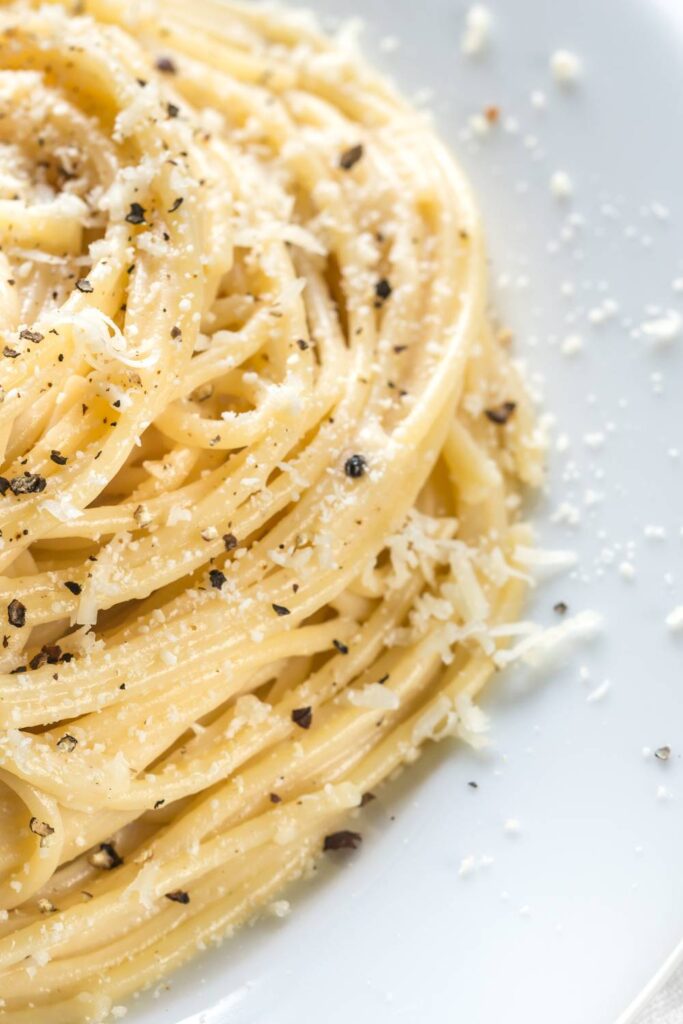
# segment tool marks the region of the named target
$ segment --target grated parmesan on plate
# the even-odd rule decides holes
[[[530,568],[544,568],[563,571],[573,567],[577,564],[578,558],[575,551],[567,550],[546,550],[518,545],[514,552],[514,560],[520,564]]]
[[[551,657],[561,653],[569,643],[581,638],[591,638],[598,634],[602,625],[602,617],[594,611],[586,610],[558,625],[544,630],[540,629],[524,639],[514,647],[496,652],[493,659],[499,668],[520,661],[536,668],[547,662]]]
[[[476,4],[467,11],[464,30],[461,41],[461,52],[467,56],[476,56],[482,53],[489,44],[493,22],[493,18],[489,9],[481,4]]]
[[[683,329],[683,317],[676,310],[668,310],[661,316],[643,323],[641,329],[646,338],[655,346],[666,346],[679,338]]]
[[[568,199],[573,195],[574,189],[572,180],[566,172],[562,171],[555,171],[550,178],[550,190],[553,196],[559,200],[564,200]]]
[[[667,616],[665,622],[669,630],[673,632],[678,632],[683,630],[683,605],[677,605]]]
[[[576,84],[580,78],[582,73],[582,64],[580,58],[575,54],[565,49],[558,49],[550,57],[550,67],[551,73],[555,81],[560,85],[566,87],[570,87]]]

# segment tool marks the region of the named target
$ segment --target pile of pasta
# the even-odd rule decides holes
[[[495,671],[516,628],[527,577],[515,553],[529,544],[529,528],[518,520],[522,486],[540,482],[543,448],[504,333],[490,325],[481,226],[468,184],[426,121],[350,52],[319,35],[307,17],[205,0],[132,4],[117,0],[39,5],[27,1],[0,5],[0,902],[0,1021],[58,1024],[104,1020],[126,1000],[253,915],[325,852],[359,845],[363,803],[427,742],[450,736],[481,743],[486,720],[473,700]]]

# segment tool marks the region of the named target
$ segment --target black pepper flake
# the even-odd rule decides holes
[[[182,334],[181,330],[178,326],[174,326],[171,330],[170,335],[173,340],[178,339]]]
[[[52,450],[50,454],[50,459],[58,465],[65,465],[67,462],[67,457],[63,455],[57,450]]]
[[[363,808],[376,799],[375,794],[369,791],[364,793],[363,793],[360,804],[360,807]]]
[[[29,828],[33,834],[37,835],[43,839],[48,837],[54,833],[56,829],[46,822],[42,821],[35,817],[31,817],[29,824]]]
[[[344,468],[345,476],[355,479],[362,477],[366,471],[367,467],[367,459],[362,455],[357,453],[352,455],[345,461]]]
[[[78,742],[76,738],[70,734],[66,734],[57,741],[56,747],[61,751],[69,753],[73,751],[77,745]]]
[[[7,491],[10,487],[10,483],[8,479],[4,477],[0,476],[0,495],[4,496]]]
[[[292,710],[291,715],[292,721],[302,729],[309,729],[312,723],[312,708],[308,706],[306,707],[298,708]]]
[[[278,616],[286,616],[291,614],[290,610],[285,606],[273,603],[272,606],[273,609]]]
[[[161,807],[165,804],[165,799],[161,798],[154,803],[154,808],[155,810],[160,808]]]
[[[166,56],[162,56],[156,59],[155,67],[159,71],[168,74],[177,74],[177,66],[171,58]]]
[[[168,116],[170,118],[176,118],[179,113],[179,107],[174,104],[169,102],[166,107]]]
[[[333,645],[337,650],[340,654],[344,655],[348,654],[349,650],[348,646],[339,640],[333,639]]]
[[[169,214],[176,212],[183,203],[183,197],[177,197],[174,201],[171,207],[168,211]]]
[[[300,350],[304,351],[309,348],[309,343],[305,339],[299,338],[301,339],[297,339],[296,343]]]
[[[77,596],[81,594],[82,590],[82,586],[74,581],[65,581],[64,585],[71,593]]]
[[[378,684],[381,685],[385,684],[389,679],[390,678],[389,674],[385,674],[377,680]]]
[[[272,792],[269,795],[270,802],[274,804],[278,804],[282,802],[282,798],[276,793]]]
[[[142,205],[136,202],[132,202],[130,205],[130,210],[124,219],[129,223],[135,225],[140,225],[145,223],[145,216],[146,210]]]
[[[209,572],[209,576],[212,587],[220,590],[226,582],[226,577],[224,573],[217,569],[211,569]]]
[[[190,903],[190,896],[186,891],[180,890],[176,890],[165,894],[165,898],[171,901],[186,905]]]
[[[46,480],[43,476],[26,472],[23,476],[17,477],[10,480],[10,488],[15,495],[26,494],[40,493],[46,489]]]
[[[123,864],[123,858],[120,857],[113,844],[105,842],[100,844],[98,849],[89,856],[89,863],[94,867],[106,870],[111,870]]]
[[[668,745],[657,748],[654,752],[654,755],[658,760],[663,761],[668,761],[671,755],[671,749]]]
[[[490,421],[498,425],[505,425],[514,413],[518,404],[513,401],[505,401],[496,407],[485,410],[485,414]]]
[[[17,628],[21,628],[25,625],[26,617],[26,608],[19,600],[15,598],[8,604],[8,618],[9,624]]]
[[[478,783],[475,781],[469,781],[467,784],[470,788],[475,789],[479,788],[478,787]]]
[[[225,549],[228,552],[233,550],[237,547],[238,543],[237,539],[233,533],[227,533],[222,537]]]
[[[357,144],[344,151],[341,155],[339,161],[340,168],[344,170],[350,170],[362,159],[364,152],[363,144]]]
[[[41,666],[47,662],[47,655],[43,649],[34,655],[30,660],[28,664],[29,668],[34,671],[41,667]]]
[[[50,644],[48,645],[44,645],[41,649],[41,653],[45,654],[47,663],[53,665],[59,663],[65,657],[60,646],[57,644]]]
[[[347,830],[342,830],[325,836],[323,846],[323,852],[334,851],[344,849],[356,850],[362,841],[362,837],[359,833]]]
[[[392,288],[390,283],[386,278],[382,278],[375,284],[375,293],[378,299],[384,301],[389,298],[392,293]]]
[[[554,612],[560,615],[564,615],[568,609],[568,605],[563,601],[558,601],[553,607]]]
[[[91,293],[94,291],[93,286],[88,279],[81,279],[76,282],[75,286],[81,293]]]
[[[37,331],[33,331],[25,329],[20,332],[19,337],[22,339],[30,341],[37,344],[43,340],[44,335]]]
[[[13,358],[11,359],[17,358],[20,354],[20,352],[14,349],[7,345],[3,346],[3,356],[9,358]]]

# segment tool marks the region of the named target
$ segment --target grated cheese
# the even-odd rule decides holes
[[[559,200],[565,200],[571,197],[574,191],[571,179],[567,173],[563,171],[555,171],[550,178],[550,190],[553,196]]]
[[[676,632],[683,630],[683,605],[678,605],[668,614],[665,621],[669,631]]]
[[[490,743],[488,734],[490,727],[490,719],[472,700],[468,694],[464,693],[457,696],[455,700],[455,709],[457,713],[458,719],[454,726],[454,734],[464,742],[476,750],[482,749]]]
[[[466,877],[473,873],[476,869],[476,858],[472,855],[468,855],[462,859],[458,871],[459,878]]]
[[[546,550],[518,545],[514,551],[514,560],[526,567],[554,569],[563,571],[573,567],[577,564],[578,558],[576,552],[569,550]]]
[[[278,919],[282,919],[288,916],[291,911],[291,903],[287,900],[283,899],[281,900],[277,900],[271,903],[267,908],[270,915]]]
[[[124,893],[131,893],[136,895],[139,901],[146,909],[150,910],[154,907],[156,896],[155,890],[159,869],[158,863],[150,862],[146,862]]]
[[[579,334],[569,334],[563,341],[561,345],[562,355],[571,356],[575,355],[583,349],[584,345],[583,340]]]
[[[348,691],[347,696],[349,703],[357,707],[378,710],[396,710],[400,705],[400,700],[397,694],[380,683],[375,682],[366,685],[360,690],[353,689]]]
[[[668,345],[679,338],[683,329],[683,318],[676,310],[668,310],[660,317],[643,323],[641,327],[642,333],[656,346],[663,346]]]
[[[603,699],[611,688],[611,680],[606,679],[586,696],[586,703],[594,703]]]
[[[452,702],[445,694],[441,694],[430,708],[418,719],[413,727],[411,738],[414,745],[419,745],[428,739],[437,740],[443,737],[444,733],[437,728],[440,724],[445,723],[447,727],[454,723],[457,717],[453,712]]]
[[[145,121],[161,118],[161,108],[158,84],[153,79],[143,88],[139,88],[131,103],[117,114],[114,127],[113,137],[114,141],[119,142],[143,129]]]
[[[51,319],[52,327],[67,325],[72,327],[74,339],[81,347],[84,358],[96,369],[105,369],[113,360],[133,369],[150,367],[156,364],[159,358],[158,352],[130,347],[125,336],[112,319],[95,306],[74,312],[60,312]]]
[[[82,516],[82,510],[76,507],[71,500],[68,494],[63,494],[56,498],[47,499],[39,506],[61,522],[67,522],[75,520]]]
[[[545,630],[539,630],[523,640],[513,648],[495,652],[494,662],[500,668],[518,661],[537,667],[544,663],[553,655],[560,653],[568,643],[580,639],[593,637],[598,633],[602,624],[602,618],[597,612],[587,610],[560,624]]]
[[[578,56],[568,50],[560,49],[552,54],[550,60],[550,70],[555,81],[560,85],[566,87],[570,87],[575,85],[581,77],[582,69],[582,65]]]
[[[492,15],[489,9],[481,4],[475,4],[466,13],[464,29],[461,40],[461,52],[467,56],[476,56],[482,53],[489,45],[493,21]]]

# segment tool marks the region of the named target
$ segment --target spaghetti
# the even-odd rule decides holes
[[[209,0],[129,4],[121,0],[86,0],[75,5],[17,2],[0,5],[0,450],[0,605],[4,620],[0,666],[0,1021],[57,1024],[104,1020],[117,1003],[171,971],[209,940],[227,935],[326,850],[358,844],[360,834],[343,827],[366,795],[432,740],[452,735],[478,744],[485,722],[474,702],[517,624],[527,576],[515,550],[528,550],[529,530],[518,519],[520,487],[540,480],[542,447],[522,384],[486,311],[486,276],[480,224],[468,185],[425,121],[358,60],[318,34],[306,18]]]

